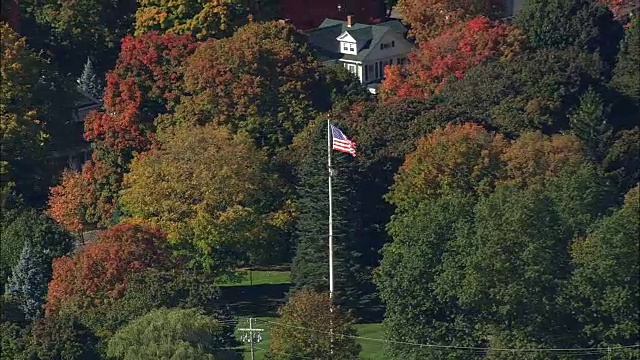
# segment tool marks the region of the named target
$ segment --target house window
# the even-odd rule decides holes
[[[344,51],[348,51],[349,49],[347,43],[343,43],[343,49]]]
[[[349,51],[354,52],[355,52],[355,48],[354,44],[350,43],[349,46]]]
[[[347,70],[353,74],[357,76],[358,76],[357,70],[357,66],[354,64],[347,64]]]
[[[391,43],[391,47],[395,47],[395,41],[392,41]]]

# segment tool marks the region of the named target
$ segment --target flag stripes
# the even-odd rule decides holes
[[[342,131],[335,126],[331,125],[332,141],[332,149],[336,150],[341,152],[348,153],[355,157],[356,155],[356,146],[355,142],[351,141],[344,135]]]

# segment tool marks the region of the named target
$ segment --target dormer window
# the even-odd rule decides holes
[[[349,42],[343,41],[341,43],[341,52],[346,54],[350,54],[357,55],[357,44],[353,42]]]

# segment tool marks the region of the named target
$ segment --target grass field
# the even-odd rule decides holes
[[[269,348],[271,323],[278,321],[275,310],[284,302],[284,297],[291,282],[290,271],[274,270],[239,271],[236,278],[217,281],[226,296],[226,300],[230,304],[232,312],[240,319],[237,328],[249,328],[248,317],[254,317],[253,327],[265,329],[262,333],[262,341],[254,345],[255,353],[255,359],[261,360]],[[384,360],[384,343],[377,341],[359,339],[362,349],[360,356],[362,360]],[[377,323],[370,324],[355,324],[359,336],[376,339],[384,339],[384,332],[381,324]],[[250,359],[249,345],[245,344],[244,359]],[[244,333],[236,330],[239,340]]]
[[[260,271],[252,270],[254,271],[245,270],[238,272],[237,278],[233,279],[225,279],[217,283],[220,287],[228,286],[241,286],[264,285],[290,284],[291,280],[291,276],[289,271]]]
[[[260,317],[255,319],[253,328],[260,328],[265,330],[262,333],[262,341],[254,345],[255,353],[255,358],[259,360],[263,359],[266,352],[269,348],[270,342],[270,332],[272,325],[270,322],[276,322],[279,320],[274,317]],[[362,350],[360,354],[362,360],[384,360],[384,343],[377,341],[359,339],[358,342],[362,345]],[[377,323],[373,324],[355,324],[359,336],[376,339],[383,339],[384,333],[382,324]],[[240,321],[237,328],[248,328],[248,319],[245,318]],[[250,348],[248,344],[245,347],[244,359],[250,359]],[[238,337],[242,336],[243,332],[237,331],[236,333]]]

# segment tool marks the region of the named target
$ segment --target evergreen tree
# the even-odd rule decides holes
[[[292,266],[292,274],[294,285],[294,291],[302,289],[312,289],[322,292],[327,291],[329,270],[328,255],[328,213],[327,142],[327,131],[325,122],[318,119],[308,126],[309,135],[306,153],[299,166],[298,173],[300,179],[295,203],[298,216],[296,234],[297,247]],[[373,297],[373,287],[369,276],[370,270],[364,265],[367,242],[360,234],[361,225],[358,219],[358,205],[356,201],[354,188],[357,181],[355,162],[350,156],[332,150],[332,157],[333,253],[335,298],[338,304],[350,309],[365,309]]]
[[[26,319],[32,321],[38,318],[42,317],[47,289],[48,278],[46,272],[46,266],[44,257],[40,254],[35,252],[31,244],[27,243],[23,248],[18,262],[13,271],[13,273],[6,286],[6,293],[17,298],[19,302],[19,307],[24,313]]]
[[[99,101],[102,101],[104,93],[102,83],[97,75],[94,70],[92,62],[90,58],[87,58],[87,62],[85,63],[84,68],[81,75],[77,80],[79,89],[90,96]]]
[[[635,16],[632,21],[626,33],[625,39],[621,43],[616,66],[614,70],[614,75],[612,81],[613,86],[626,95],[632,98],[636,103],[640,102],[640,73],[638,70],[638,64],[640,64],[640,16]]]
[[[569,116],[569,120],[572,131],[586,146],[593,157],[599,161],[601,161],[606,152],[613,133],[611,127],[608,123],[608,110],[605,106],[601,96],[590,87],[586,93],[581,96],[579,105],[575,111]]]

